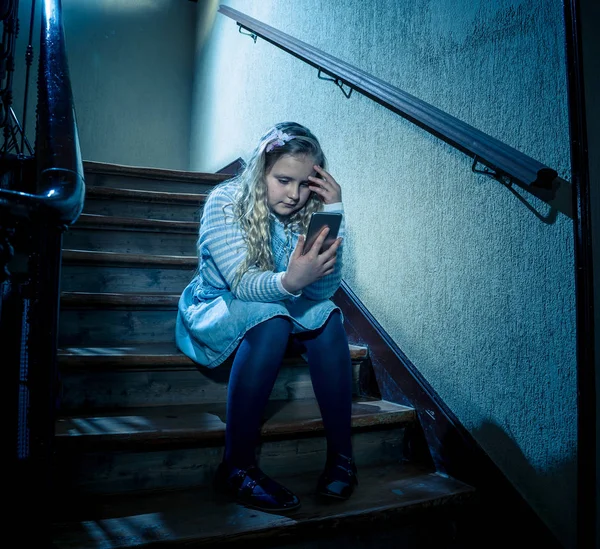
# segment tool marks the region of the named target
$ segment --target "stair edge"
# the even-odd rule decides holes
[[[118,175],[130,177],[136,177],[171,181],[197,183],[212,183],[217,184],[232,177],[231,175],[205,172],[196,172],[181,170],[159,168],[155,168],[91,161],[83,161],[84,172],[101,175]]]

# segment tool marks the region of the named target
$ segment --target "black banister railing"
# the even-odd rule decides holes
[[[66,225],[74,223],[82,211],[85,191],[84,176],[66,54],[60,0],[44,0],[42,4],[42,21],[39,66],[36,146],[35,156],[36,172],[36,193],[30,193],[17,190],[0,189],[0,211],[18,218],[30,218],[39,213],[49,216]]]
[[[314,67],[331,77],[339,87],[346,86],[366,96],[405,118],[473,158],[473,170],[498,178],[506,177],[523,187],[533,191],[537,189],[553,190],[553,183],[558,174],[555,170],[549,167],[433,106],[355,67],[285,33],[227,6],[220,5],[219,12],[237,22],[239,27],[248,31],[253,38],[260,37]],[[478,163],[488,167],[491,170],[475,170]]]
[[[1,362],[8,377],[8,405],[11,430],[10,469],[15,475],[11,479],[11,510],[19,521],[25,516],[34,527],[20,533],[21,542],[33,541],[35,546],[49,547],[51,509],[56,492],[52,470],[53,464],[54,430],[59,392],[57,357],[59,324],[62,241],[64,231],[77,220],[83,208],[85,195],[85,181],[67,60],[61,0],[42,0],[36,115],[35,146],[31,156],[26,157],[22,147],[17,146],[17,133],[22,132],[22,144],[26,143],[24,129],[13,116],[4,134],[10,136],[11,146],[6,143],[0,154],[0,173],[4,177],[0,191],[0,329],[3,343]],[[11,29],[17,27],[18,0],[11,0],[10,20],[4,21]],[[9,101],[3,106],[12,114]]]

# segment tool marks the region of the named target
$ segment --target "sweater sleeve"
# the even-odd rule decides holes
[[[238,222],[234,220],[231,196],[221,190],[217,190],[210,195],[204,207],[198,245],[199,254],[202,262],[205,258],[213,261],[205,261],[207,278],[224,279],[235,297],[244,301],[273,302],[289,298],[295,295],[288,292],[281,282],[284,272],[277,273],[269,270],[261,270],[256,267],[251,267],[240,279],[237,287],[233,288],[233,283],[239,266],[243,261],[247,253],[247,248],[242,230]]]

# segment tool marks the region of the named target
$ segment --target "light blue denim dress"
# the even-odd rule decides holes
[[[242,278],[234,294],[231,290],[231,281],[245,254],[245,245],[239,225],[230,214],[235,182],[226,182],[212,191],[204,208],[198,245],[199,270],[180,296],[176,325],[176,342],[179,349],[198,364],[211,368],[218,366],[233,353],[248,330],[262,322],[276,316],[289,317],[293,324],[293,333],[315,330],[322,327],[332,312],[339,309],[330,299],[338,288],[341,281],[341,246],[338,251],[335,272],[306,287],[297,295],[290,294],[282,287],[281,280],[299,237],[275,217],[271,216],[272,247],[275,266],[273,271],[252,270]],[[324,207],[329,211],[341,211],[341,204]],[[343,236],[343,222],[339,235]]]

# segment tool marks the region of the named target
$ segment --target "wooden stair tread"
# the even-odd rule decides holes
[[[81,368],[99,370],[117,367],[125,369],[130,368],[148,368],[184,367],[196,370],[198,366],[179,350],[174,343],[145,343],[118,347],[111,346],[95,347],[70,347],[58,349],[57,357],[61,367],[66,369]],[[365,359],[368,355],[368,347],[349,344],[350,355],[352,360],[356,361]]]
[[[86,190],[86,198],[104,199],[108,200],[117,199],[133,201],[141,201],[149,203],[158,203],[175,204],[173,203],[196,205],[204,202],[207,196],[207,193],[191,193],[169,192],[118,188],[89,186]]]
[[[83,292],[61,292],[61,307],[66,308],[95,308],[151,308],[172,309],[176,310],[180,296],[176,294],[170,294],[149,292],[145,293],[140,292],[136,293]]]
[[[359,485],[350,500],[323,504],[313,495],[317,477],[312,473],[277,479],[297,494],[301,501],[300,509],[285,515],[271,514],[246,508],[218,497],[211,489],[197,488],[178,491],[165,491],[148,494],[108,496],[93,503],[80,499],[73,503],[71,514],[53,525],[53,539],[55,549],[96,549],[101,546],[114,548],[143,547],[159,544],[196,547],[236,541],[260,543],[260,538],[305,539],[312,535],[319,538],[331,531],[354,532],[372,528],[379,517],[396,522],[409,519],[421,511],[444,506],[459,506],[472,502],[475,494],[472,487],[454,479],[407,464],[359,468]]]
[[[87,265],[91,264],[96,265],[111,266],[134,267],[152,266],[178,268],[184,268],[195,269],[199,263],[196,256],[178,256],[147,254],[136,254],[116,252],[105,252],[69,249],[64,249],[62,255],[62,260],[64,264],[71,265]]]
[[[83,161],[84,172],[105,175],[117,175],[143,178],[148,179],[156,179],[166,181],[172,181],[198,183],[211,183],[216,184],[231,178],[229,174],[195,172],[158,168],[152,168],[108,163],[92,161]]]
[[[87,448],[122,443],[126,445],[139,443],[150,444],[154,447],[158,444],[182,444],[202,441],[207,444],[221,444],[224,438],[226,402],[191,405],[182,405],[130,408],[120,410],[80,414],[74,413],[58,419],[55,428],[57,448],[62,444],[82,445]],[[317,401],[312,399],[284,401],[270,400],[267,406],[262,432],[263,438],[278,436],[317,433],[323,433],[323,424]],[[415,421],[415,409],[386,401],[361,397],[352,404],[352,428],[373,428],[385,425],[395,425]]]
[[[160,343],[149,343],[117,347],[113,346],[91,347],[76,347],[58,348],[57,357],[59,363],[64,370],[81,369],[98,371],[115,368],[124,369],[142,369],[178,367],[197,369],[196,364],[176,347],[175,342],[169,343],[164,342]]]
[[[200,222],[163,220],[138,218],[119,217],[95,214],[82,213],[73,227],[77,229],[104,229],[138,231],[144,231],[178,233],[198,233]]]

